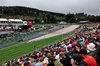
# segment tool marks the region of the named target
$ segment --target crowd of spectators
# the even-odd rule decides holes
[[[10,61],[6,63],[2,64],[2,66],[100,66],[100,53],[99,38],[100,30],[95,28],[93,29],[85,32],[81,32],[77,34],[74,34],[74,36],[71,36],[66,39],[63,40],[48,46],[43,48],[39,50],[37,50],[24,56],[20,57],[17,58]]]
[[[100,24],[98,23],[90,23],[92,24],[87,24],[87,28],[88,27],[98,26]]]

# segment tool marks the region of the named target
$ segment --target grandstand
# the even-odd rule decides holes
[[[100,25],[99,23],[89,23],[91,24],[86,24],[87,28],[89,29],[98,28]]]
[[[11,25],[16,25],[14,26],[19,25],[17,26],[22,25],[23,25],[23,21],[20,19],[6,19],[0,18],[0,25],[4,26]]]
[[[18,26],[23,25],[23,21],[20,19],[8,19],[9,22],[8,23],[9,25]]]
[[[24,65],[25,66],[37,66],[35,65],[44,66],[54,66],[52,65],[57,66],[68,66],[66,65],[71,66],[77,65],[79,66],[81,65],[86,66],[84,65],[88,66],[89,64],[95,66],[99,66],[100,62],[99,63],[100,59],[100,48],[99,37],[100,29],[94,29],[89,31],[85,31],[85,29],[80,29],[82,26],[83,28],[82,24],[80,28],[79,26],[79,29],[75,29],[73,34],[70,36],[68,38],[65,34],[64,37],[67,37],[66,39],[60,40],[57,42],[50,45],[47,43],[50,43],[57,39],[58,37],[54,38],[55,39],[47,39],[39,41],[33,42],[22,44],[20,44],[19,48],[21,45],[21,48],[21,49],[17,49],[17,48],[18,47],[16,46],[13,47],[16,47],[16,49],[20,51],[20,54],[26,52],[28,52],[30,50],[36,50],[34,51],[29,53],[23,56],[19,57],[16,58],[10,61],[6,62],[2,64],[3,66],[7,65],[20,66]],[[86,59],[85,57],[88,57],[89,56],[90,58],[90,59],[88,58],[88,61],[85,60]],[[6,56],[7,55],[3,54],[3,49],[1,53],[5,56],[2,56],[4,57]],[[24,45],[26,48],[23,49]],[[4,61],[4,58],[1,60],[2,61]],[[30,47],[28,48],[27,46],[29,45]],[[7,50],[9,49],[10,48],[6,48],[8,49],[4,49]],[[84,63],[79,63],[82,61]],[[91,61],[91,63],[87,63],[90,61]],[[6,59],[8,59],[11,57],[7,58],[7,56]],[[60,39],[62,36],[59,37]],[[18,52],[15,53],[19,54]],[[39,48],[40,46],[41,48],[41,49]],[[21,51],[24,50],[23,52]],[[15,56],[10,56],[13,57]],[[70,33],[68,34],[70,35]],[[82,59],[84,58],[84,60]],[[44,41],[46,42],[43,42]]]
[[[0,31],[4,30],[8,30],[15,29],[16,25],[18,28],[20,25],[24,25],[22,20],[20,19],[6,19],[0,18]]]
[[[84,24],[89,23],[89,21],[79,21],[78,24]]]
[[[7,22],[9,21],[6,19],[0,18],[0,26],[4,26],[8,25]]]

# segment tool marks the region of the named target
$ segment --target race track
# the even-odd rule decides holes
[[[31,42],[41,40],[49,38],[60,35],[67,33],[74,30],[75,28],[79,26],[80,25],[71,25],[69,26],[64,26],[65,28],[62,28],[63,26],[59,27],[54,27],[53,29],[46,31],[41,32],[33,35],[28,36],[23,39],[23,41],[17,42],[19,41],[15,41],[3,44],[0,45],[0,49],[1,49],[11,46],[18,44],[23,43]]]
[[[71,26],[58,30],[49,34],[36,38],[28,41],[29,42],[41,40],[49,38],[63,34],[67,33],[71,31],[72,31],[80,25],[71,25]]]

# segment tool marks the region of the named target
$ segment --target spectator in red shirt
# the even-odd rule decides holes
[[[81,55],[76,53],[77,54],[72,55],[73,60],[74,58],[73,66],[88,66],[86,62],[84,61],[82,56]]]
[[[89,66],[97,66],[97,63],[95,59],[91,56],[87,55],[87,51],[85,49],[81,49],[80,52],[81,56],[85,59],[84,60],[88,65]]]
[[[89,43],[88,39],[85,37],[85,44],[88,45]]]

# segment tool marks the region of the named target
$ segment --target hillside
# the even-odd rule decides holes
[[[25,21],[29,20],[34,21],[37,23],[56,23],[58,21],[64,20],[65,18],[65,14],[50,12],[41,10],[33,8],[26,7],[20,6],[7,6],[9,7],[5,6],[0,6],[0,18],[5,18],[10,19],[8,18],[18,19],[27,20]]]
[[[21,19],[27,21],[34,21],[36,23],[50,23],[48,24],[52,23],[56,23],[60,21],[65,21],[69,23],[76,23],[80,21],[85,21],[96,22],[100,22],[100,15],[98,16],[93,15],[89,15],[83,12],[82,13],[78,13],[74,14],[75,13],[69,13],[65,15],[66,14],[51,12],[45,11],[34,8],[25,7],[21,6],[0,6],[0,18],[5,18],[10,19],[8,18],[17,19]]]

